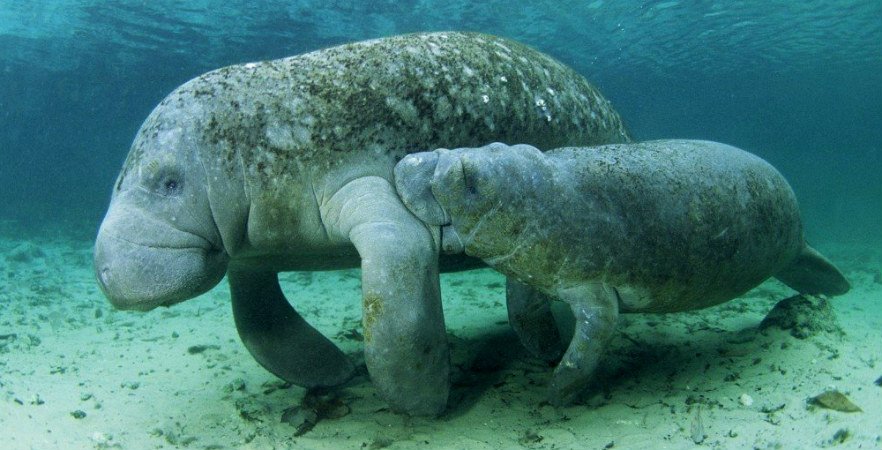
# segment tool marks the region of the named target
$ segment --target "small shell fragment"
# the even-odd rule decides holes
[[[843,394],[836,390],[822,392],[823,393],[809,399],[809,403],[826,409],[830,409],[842,412],[862,412],[861,408],[860,408],[852,402]]]

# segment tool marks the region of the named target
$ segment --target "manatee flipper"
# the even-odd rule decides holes
[[[806,244],[801,251],[790,265],[773,276],[793,289],[803,294],[820,294],[832,296],[844,294],[850,290],[850,284],[838,268],[816,250]]]
[[[551,298],[529,286],[508,277],[506,284],[506,299],[509,322],[522,344],[531,354],[548,362],[555,362],[559,360],[563,351],[561,337],[551,310]]]
[[[403,204],[389,181],[378,177],[364,177],[350,182],[335,193],[323,208],[326,214],[323,218],[330,236],[348,238],[361,256],[365,361],[372,380],[394,411],[415,415],[438,415],[445,409],[449,390],[449,365],[447,341],[440,296],[438,227],[430,228],[413,216]]]
[[[259,363],[273,374],[296,385],[308,388],[337,386],[348,381],[355,373],[354,366],[339,348],[305,321],[288,302],[281,290],[276,272],[251,271],[231,269],[228,273],[231,292],[234,318],[238,332],[245,346]]]
[[[575,332],[568,348],[561,361],[554,371],[549,389],[549,401],[555,405],[564,405],[572,402],[587,385],[612,335],[618,315],[618,295],[615,288],[600,284],[589,284],[557,291],[557,296],[570,305],[575,317]]]

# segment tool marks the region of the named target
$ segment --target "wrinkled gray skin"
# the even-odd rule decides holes
[[[549,309],[548,297],[568,302],[576,319],[576,331],[552,378],[550,400],[557,405],[570,402],[585,388],[611,335],[619,312],[670,312],[704,308],[738,297],[772,275],[801,293],[836,295],[847,292],[849,284],[836,267],[804,242],[796,197],[784,178],[768,163],[749,153],[724,144],[704,141],[671,140],[581,148],[559,148],[543,154],[532,146],[495,144],[480,148],[446,149],[409,155],[395,167],[396,186],[406,205],[428,225],[441,227],[442,252],[475,256],[509,277],[509,320],[529,350],[552,361],[561,353],[560,338]]]
[[[448,391],[448,353],[439,292],[439,231],[415,218],[399,199],[392,184],[393,165],[408,153],[443,146],[481,145],[498,140],[525,142],[544,147],[628,141],[621,120],[605,99],[578,74],[556,61],[521,44],[484,35],[465,33],[433,33],[398,36],[346,45],[284,59],[231,66],[202,75],[175,90],[145,119],[114,188],[109,209],[98,233],[95,250],[95,273],[106,296],[118,308],[144,310],[173,304],[201,294],[228,276],[237,328],[246,347],[263,366],[285,380],[308,388],[340,385],[353,375],[353,365],[335,345],[316,331],[292,308],[278,286],[278,271],[327,270],[362,266],[365,359],[373,382],[395,411],[413,414],[437,414],[445,408]],[[442,266],[475,267],[477,260],[441,257]]]

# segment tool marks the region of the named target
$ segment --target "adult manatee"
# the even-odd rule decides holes
[[[727,145],[704,141],[671,140],[581,148],[562,148],[543,153],[529,145],[492,144],[483,148],[445,149],[406,156],[395,169],[396,185],[406,205],[429,225],[441,227],[442,251],[478,257],[510,278],[509,287],[509,313],[511,323],[529,349],[552,360],[559,354],[560,340],[545,298],[550,297],[568,302],[576,318],[575,334],[552,378],[550,399],[557,404],[570,402],[587,384],[611,335],[619,312],[670,312],[704,308],[736,298],[772,275],[801,293],[836,295],[846,293],[850,285],[837,268],[804,242],[796,196],[780,173],[759,157]],[[524,285],[535,288],[541,296],[525,289]]]
[[[103,293],[119,308],[143,310],[171,305],[208,291],[226,274],[230,283],[235,321],[244,344],[260,364],[279,377],[304,387],[335,386],[350,378],[354,368],[342,352],[300,317],[282,294],[277,278],[279,271],[341,269],[361,265],[365,358],[372,380],[396,412],[437,415],[445,407],[448,390],[448,351],[440,301],[437,227],[426,226],[402,204],[392,184],[393,166],[408,153],[443,146],[473,146],[495,141],[525,142],[542,147],[627,141],[622,122],[606,100],[581,76],[553,59],[516,42],[479,34],[450,32],[398,36],[349,44],[289,58],[231,66],[204,74],[176,89],[153,110],[138,132],[113,191],[110,207],[97,235],[94,264]]]

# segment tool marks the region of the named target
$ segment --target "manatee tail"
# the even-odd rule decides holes
[[[849,291],[851,287],[849,282],[837,267],[812,247],[805,245],[792,263],[774,276],[786,285],[803,294],[820,294],[832,296],[844,294]]]

